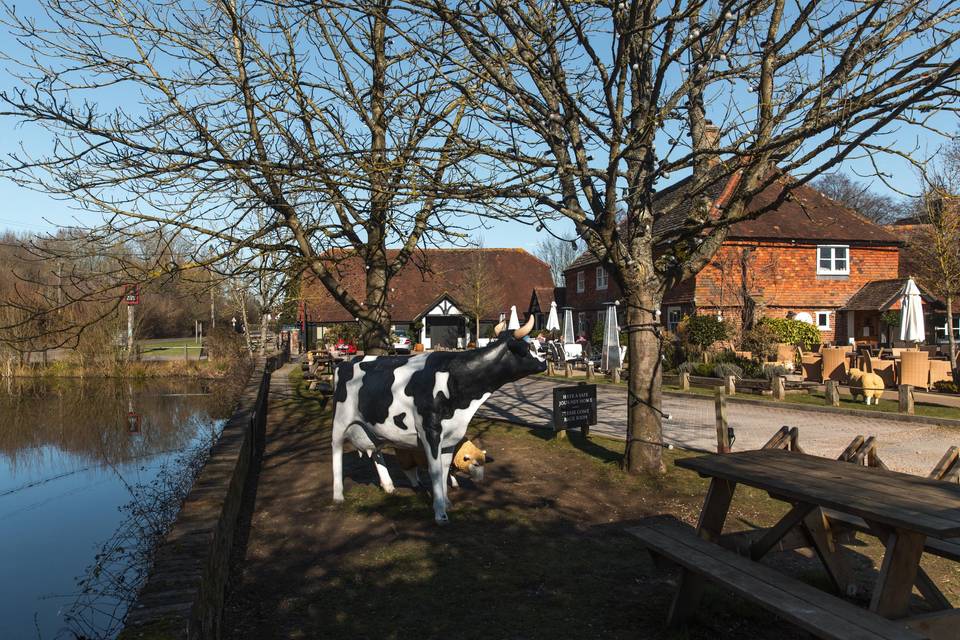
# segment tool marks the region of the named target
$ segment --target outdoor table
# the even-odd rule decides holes
[[[723,525],[736,485],[743,484],[767,491],[771,497],[790,503],[792,507],[782,519],[751,545],[750,557],[757,561],[796,527],[800,527],[823,563],[835,586],[844,594],[846,588],[848,567],[826,528],[823,513],[824,509],[862,518],[885,545],[883,561],[872,595],[870,610],[889,619],[903,618],[907,613],[912,589],[915,582],[927,601],[939,610],[951,608],[949,602],[919,565],[927,537],[942,539],[960,536],[960,485],[783,450],[755,450],[736,453],[711,455],[677,460],[676,465],[712,479],[696,530],[702,538],[719,543]]]

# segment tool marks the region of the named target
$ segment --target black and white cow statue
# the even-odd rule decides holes
[[[448,522],[447,477],[455,448],[464,437],[468,424],[475,413],[493,392],[505,384],[545,370],[547,364],[532,351],[525,337],[532,329],[534,320],[532,316],[525,325],[513,331],[504,331],[504,322],[496,326],[497,340],[482,348],[459,352],[439,352],[410,356],[368,356],[338,365],[334,377],[334,412],[332,440],[333,500],[343,502],[342,453],[345,439],[373,459],[383,489],[391,493],[394,488],[381,453],[383,446],[405,449],[423,448],[431,481],[435,519],[440,524]]]

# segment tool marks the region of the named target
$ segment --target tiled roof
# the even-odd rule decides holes
[[[516,305],[521,314],[527,310],[533,288],[553,290],[550,266],[523,249],[501,248],[477,249],[420,249],[391,281],[390,303],[392,320],[398,322],[410,322],[429,310],[431,304],[445,294],[455,301],[461,297],[471,260],[480,255],[484,266],[497,282],[495,310],[488,319],[496,320],[500,311],[509,310],[511,305]],[[344,322],[354,320],[352,316],[336,301],[322,285],[315,283],[304,284],[304,295],[311,322]],[[365,276],[363,266],[359,258],[353,257],[338,262],[339,281],[355,299],[363,300],[365,296]],[[394,260],[398,250],[388,250],[388,260]]]
[[[842,310],[855,311],[875,311],[888,309],[896,300],[906,281],[903,277],[898,279],[880,280],[867,283],[848,300]]]
[[[885,311],[889,309],[899,309],[899,295],[906,283],[907,277],[869,282],[865,285],[849,299],[843,309],[849,311]],[[929,293],[921,283],[915,281],[920,291],[924,304],[936,309],[944,308],[944,304],[934,296]]]
[[[802,185],[791,190],[784,202],[756,219],[739,222],[731,227],[728,237],[732,239],[786,239],[825,242],[857,242],[895,245],[902,244],[898,236],[842,204],[829,198],[808,185]],[[653,203],[657,210],[669,209],[669,214],[658,217],[655,221],[653,230],[655,238],[664,239],[677,231],[687,218],[694,200],[685,196],[691,180],[689,177],[660,192]],[[782,193],[789,177],[782,177],[751,199],[747,210],[754,212],[774,202]],[[727,179],[722,179],[707,187],[706,192],[716,203],[727,185]],[[580,255],[565,271],[596,263],[596,258],[588,251]]]

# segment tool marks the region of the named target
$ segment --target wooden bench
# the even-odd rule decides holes
[[[728,550],[699,537],[693,528],[671,517],[649,518],[641,525],[627,529],[655,556],[662,556],[694,573],[735,593],[741,597],[762,607],[818,637],[838,640],[877,639],[918,640],[927,636],[907,628],[904,624],[889,620]],[[671,608],[669,622],[673,624],[682,623],[685,611],[676,605]]]

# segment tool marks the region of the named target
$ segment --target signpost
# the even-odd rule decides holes
[[[589,435],[589,426],[597,424],[597,406],[596,385],[581,383],[575,386],[555,387],[553,391],[553,427],[558,436],[569,429],[580,429],[585,437]]]
[[[127,306],[127,312],[128,328],[127,326],[128,359],[132,358],[134,353],[134,306],[140,304],[140,292],[139,285],[128,285],[125,292],[123,301]]]

